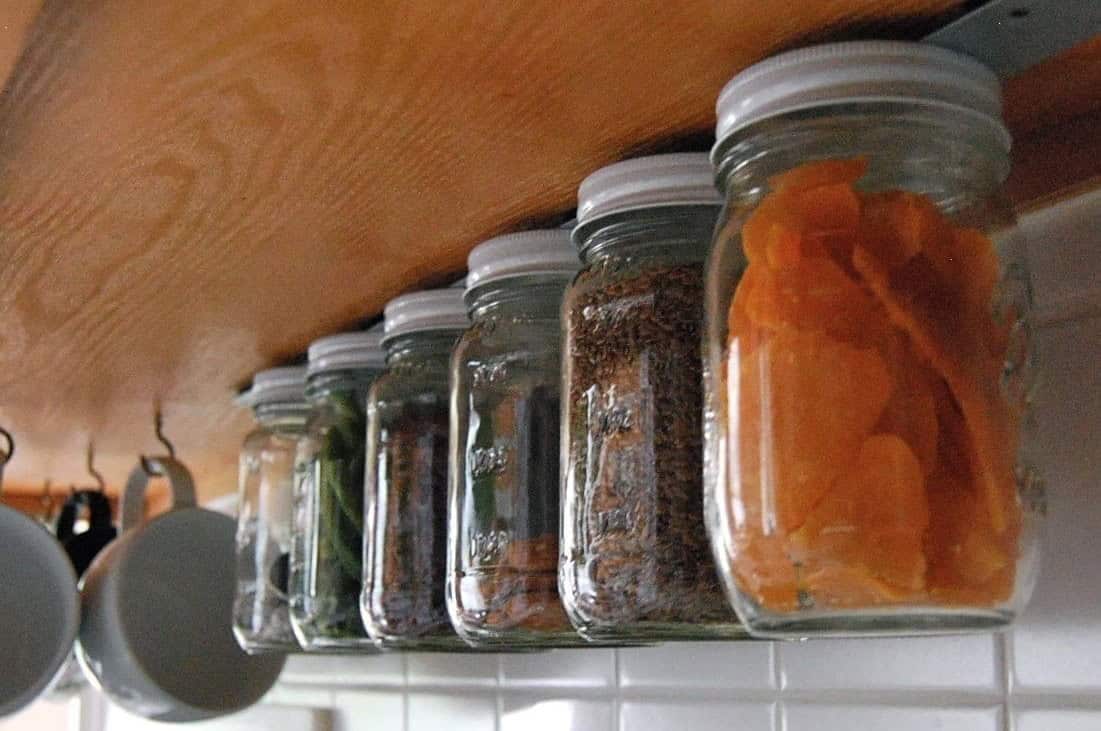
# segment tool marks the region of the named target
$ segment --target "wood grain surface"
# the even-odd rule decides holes
[[[300,354],[310,340],[376,315],[387,299],[412,287],[439,282],[461,269],[468,250],[485,237],[572,208],[576,185],[585,174],[632,151],[711,127],[715,94],[735,71],[774,51],[811,40],[880,35],[916,36],[954,12],[954,0],[837,0],[791,4],[749,0],[664,2],[359,2],[327,0],[45,0],[0,100],[0,422],[15,431],[21,447],[8,470],[9,483],[34,491],[44,478],[82,482],[84,444],[96,440],[100,468],[112,484],[121,483],[139,453],[157,449],[151,430],[154,402],[163,404],[167,430],[207,498],[234,489],[236,452],[250,419],[231,405],[232,394],[255,370]],[[1080,103],[1068,117],[1055,110],[1012,109],[1013,124],[1040,130],[1101,108],[1100,91],[1093,87],[1073,91]]]
[[[4,0],[0,10],[0,87],[5,82],[12,71],[24,46],[32,24],[44,0]]]

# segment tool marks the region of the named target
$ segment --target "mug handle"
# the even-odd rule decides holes
[[[82,500],[78,497],[79,493],[75,493],[67,498],[60,512],[55,529],[55,534],[58,540],[63,543],[74,536],[75,523]]]
[[[87,491],[85,494],[85,502],[89,509],[89,525],[91,529],[99,529],[111,527],[112,519],[111,506],[105,494],[99,491]]]
[[[93,530],[110,528],[112,519],[110,503],[105,495],[99,491],[87,490],[78,490],[69,497],[63,506],[56,523],[55,532],[56,536],[62,543],[75,536],[75,524],[81,505],[89,508],[89,529]]]
[[[121,533],[140,524],[144,516],[144,496],[152,472],[167,478],[172,492],[172,509],[188,508],[196,505],[195,489],[191,475],[184,465],[173,457],[160,456],[158,457],[144,457],[130,474],[123,492],[121,508]]]

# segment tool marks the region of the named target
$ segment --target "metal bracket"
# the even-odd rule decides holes
[[[925,37],[925,42],[967,54],[986,64],[1003,78],[1015,75],[1101,32],[1101,0],[991,0],[977,9]]]

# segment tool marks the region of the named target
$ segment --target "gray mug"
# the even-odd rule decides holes
[[[118,705],[145,717],[162,721],[194,721],[236,712],[258,701],[275,683],[286,659],[280,655],[249,656],[240,649],[232,633],[232,611],[235,589],[235,522],[227,516],[197,507],[191,476],[183,464],[168,456],[144,460],[131,472],[122,497],[121,535],[93,560],[81,582],[82,614],[76,654],[88,677]],[[171,511],[143,522],[144,496],[152,470],[168,478],[174,502]]]

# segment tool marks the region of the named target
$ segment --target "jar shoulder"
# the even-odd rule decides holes
[[[555,319],[550,321],[510,322],[494,326],[472,328],[458,343],[452,357],[453,376],[461,382],[483,384],[510,380],[510,376],[543,372],[556,377],[561,363],[561,320]]]
[[[294,452],[299,442],[305,435],[304,430],[292,432],[285,432],[263,428],[254,430],[248,434],[243,444],[242,455],[251,455],[275,452]]]
[[[378,379],[371,388],[367,403],[368,420],[386,421],[433,413],[442,409],[446,412],[450,396],[450,381],[447,369],[435,368],[421,370],[414,368],[399,372],[391,372]]]

